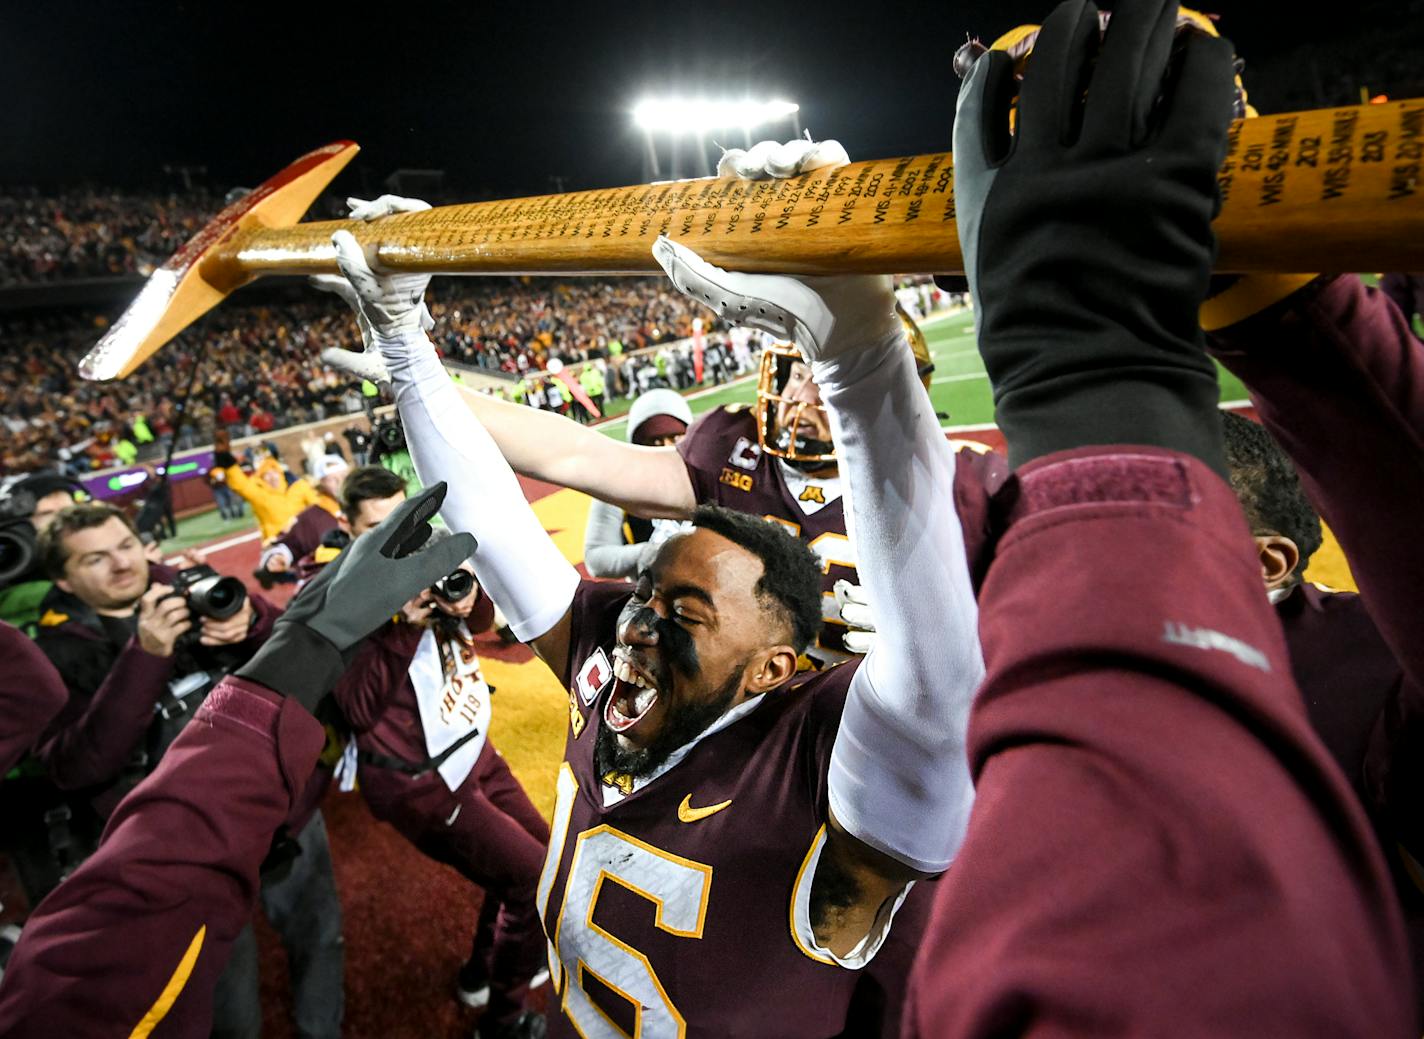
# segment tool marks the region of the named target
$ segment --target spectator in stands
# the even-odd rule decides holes
[[[304,478],[288,483],[281,462],[269,455],[261,459],[251,476],[245,473],[229,449],[228,442],[220,435],[215,454],[215,465],[223,470],[228,486],[251,505],[264,543],[273,541],[296,516],[309,506],[320,506],[333,515],[339,513],[339,506],[333,498]]]
[[[253,427],[271,427],[361,411],[363,396],[318,359],[322,348],[355,344],[353,330],[327,303],[303,304],[224,307],[167,348],[163,362],[147,364],[121,383],[93,385],[77,378],[74,362],[93,345],[108,321],[92,314],[50,315],[4,319],[0,330],[13,362],[0,372],[0,473],[33,471],[62,463],[85,471],[111,464],[126,427],[136,434],[144,417],[156,440],[142,444],[128,435],[143,462],[162,454],[162,429],[176,426],[176,402],[191,383],[182,439],[188,443],[209,442],[219,427],[236,436]],[[638,349],[690,334],[692,304],[652,279],[562,282],[551,279],[490,279],[452,284],[446,300],[432,304],[434,312],[452,319],[440,329],[441,349],[453,360],[512,374],[539,373],[555,356],[569,362],[585,360],[608,341]]]

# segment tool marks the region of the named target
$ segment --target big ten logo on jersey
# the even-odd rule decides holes
[[[449,640],[438,639],[445,682],[440,705],[440,721],[448,727],[466,728],[476,721],[482,709],[487,691],[472,640],[462,626],[457,636]]]
[[[821,563],[823,575],[822,590],[822,608],[823,624],[815,644],[808,648],[806,655],[819,667],[825,667],[850,659],[855,656],[844,647],[844,636],[848,628],[840,613],[840,607],[834,593],[835,582],[843,579],[855,584],[859,583],[854,545],[843,532],[825,531],[810,540],[808,545]],[[780,524],[796,536],[801,537],[801,525],[769,514],[764,518]]]
[[[753,485],[753,478],[751,474],[736,471],[727,467],[723,467],[719,479],[722,484],[731,486],[744,492],[751,492]]]
[[[761,454],[761,449],[759,444],[746,437],[739,437],[736,442],[728,458],[730,464],[740,469],[748,471],[755,471],[759,462]]]

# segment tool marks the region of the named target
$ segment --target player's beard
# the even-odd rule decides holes
[[[676,751],[696,738],[725,714],[739,693],[743,666],[733,670],[726,682],[710,700],[677,704],[670,701],[661,731],[646,747],[623,747],[613,731],[605,726],[598,726],[595,745],[595,767],[600,778],[612,771],[638,778],[651,774]]]

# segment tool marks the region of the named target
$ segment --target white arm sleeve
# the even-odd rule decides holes
[[[552,629],[568,610],[579,582],[578,572],[562,556],[530,508],[516,478],[488,433],[465,405],[424,333],[408,332],[396,338],[375,337],[391,375],[410,454],[423,485],[444,480],[449,487],[440,513],[451,530],[472,532],[479,545],[472,559],[478,580],[504,614],[517,638],[527,643]]]
[[[650,547],[648,543],[627,544],[624,539],[623,528],[625,513],[622,509],[601,500],[593,499],[586,527],[584,547],[584,565],[591,575],[602,578],[636,578]]]
[[[937,873],[947,868],[962,842],[974,796],[965,747],[969,710],[985,670],[977,631],[978,617],[954,495],[955,456],[942,433],[907,342],[899,333],[885,341],[812,366],[829,413],[845,488],[847,531],[857,551],[859,577],[869,597],[879,637],[852,680],[829,768],[829,801],[836,820],[854,837],[923,873]]]

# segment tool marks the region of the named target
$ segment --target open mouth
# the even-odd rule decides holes
[[[636,726],[651,710],[658,701],[658,690],[650,678],[631,663],[629,650],[620,644],[614,648],[612,658],[615,681],[604,711],[604,721],[614,733],[624,733]]]

